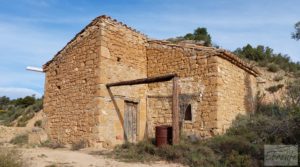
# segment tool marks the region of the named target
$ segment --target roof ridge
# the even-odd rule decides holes
[[[98,16],[98,17],[94,19],[104,19],[109,20],[115,23],[120,24],[120,25],[125,27],[132,31],[136,32],[137,33],[146,37],[147,39],[148,37],[148,36],[140,31],[136,30],[138,29],[133,28],[122,22],[117,20],[118,19],[113,19],[112,17],[105,15],[100,15],[102,16]]]

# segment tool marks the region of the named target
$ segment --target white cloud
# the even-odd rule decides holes
[[[36,97],[40,97],[43,95],[38,92],[34,90],[26,88],[15,88],[11,87],[3,88],[5,87],[0,87],[0,96],[6,96],[11,98],[12,99],[28,96],[35,95]]]

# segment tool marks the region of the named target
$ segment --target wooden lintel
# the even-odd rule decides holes
[[[106,84],[106,87],[110,87],[121,86],[130,85],[145,84],[159,82],[168,81],[172,79],[178,75],[175,74],[167,74],[169,75],[165,75],[154,77],[145,78],[133,80],[117,82],[113,83]]]

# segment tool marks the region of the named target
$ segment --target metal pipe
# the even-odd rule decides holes
[[[41,68],[29,66],[25,68],[27,69],[25,70],[31,71],[44,73],[43,69]]]

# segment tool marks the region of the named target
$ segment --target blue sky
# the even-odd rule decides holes
[[[34,94],[42,96],[44,88],[44,74],[25,71],[27,65],[40,67],[46,62],[52,58],[54,54],[58,51],[78,32],[95,17],[105,14],[125,23],[130,26],[135,28],[152,38],[161,39],[183,35],[194,30],[197,27],[206,27],[211,35],[214,42],[223,48],[231,50],[241,47],[249,43],[253,45],[261,44],[272,47],[275,52],[279,52],[290,55],[294,61],[300,61],[300,41],[295,41],[290,38],[294,23],[300,20],[300,0],[253,0],[249,1],[243,0],[131,0],[20,0],[0,0],[0,96],[4,95],[14,98]]]

